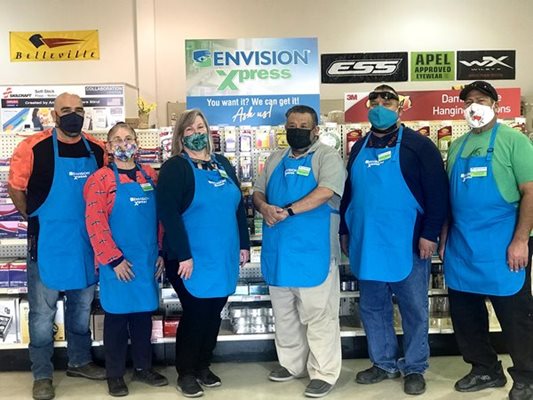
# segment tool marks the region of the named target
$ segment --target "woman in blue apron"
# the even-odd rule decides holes
[[[125,123],[119,123],[109,131],[107,149],[113,156],[114,162],[94,173],[88,180],[84,190],[86,205],[86,223],[90,240],[94,250],[100,277],[100,301],[105,312],[104,327],[104,340],[108,389],[111,396],[123,396],[129,394],[124,378],[128,338],[130,338],[134,371],[132,380],[143,382],[152,386],[163,386],[168,384],[167,379],[152,369],[152,351],[151,346],[152,314],[158,307],[159,301],[157,280],[163,272],[164,263],[158,252],[158,226],[156,214],[155,189],[156,173],[151,167],[137,165],[134,160],[138,147],[135,131]]]
[[[178,374],[178,388],[185,397],[198,397],[204,394],[201,386],[214,387],[221,385],[220,378],[213,374],[209,367],[221,323],[220,314],[228,298],[235,291],[240,266],[249,260],[249,238],[242,196],[234,169],[226,158],[212,152],[207,121],[199,110],[191,110],[182,114],[175,128],[173,138],[173,156],[162,166],[157,191],[158,213],[164,228],[163,250],[166,256],[166,276],[178,294],[183,310],[176,336],[176,367]]]

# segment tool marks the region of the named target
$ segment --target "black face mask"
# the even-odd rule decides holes
[[[67,136],[71,137],[75,137],[80,135],[83,125],[84,121],[84,117],[74,112],[59,117],[59,121],[58,126]]]
[[[287,141],[291,148],[297,150],[304,149],[312,145],[310,134],[312,129],[292,128],[287,128],[286,133]]]

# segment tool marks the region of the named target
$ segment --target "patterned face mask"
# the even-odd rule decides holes
[[[131,159],[137,152],[138,148],[136,144],[134,143],[124,143],[124,147],[123,149],[120,145],[116,145],[113,152],[115,159],[122,161],[127,161]]]

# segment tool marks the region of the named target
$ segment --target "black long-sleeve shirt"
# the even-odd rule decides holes
[[[159,175],[157,189],[157,205],[158,215],[164,227],[163,250],[167,259],[172,260],[184,261],[192,257],[189,242],[182,215],[192,203],[195,191],[194,172],[189,162],[181,156],[173,156],[162,165]],[[240,249],[250,249],[250,243],[245,211],[242,196],[236,214],[239,231]],[[233,182],[240,187],[234,168],[224,156],[215,153],[216,159],[223,167]],[[216,231],[205,234],[216,235]]]
[[[432,141],[428,138],[404,126],[402,141],[400,145],[400,166],[403,177],[411,192],[425,212],[418,215],[414,226],[413,245],[413,250],[417,252],[419,237],[432,241],[437,242],[442,226],[448,214],[448,198],[449,184],[440,153]],[[348,234],[348,229],[345,218],[345,213],[352,198],[357,193],[352,193],[351,178],[351,168],[365,141],[360,139],[352,148],[347,166],[348,176],[340,207],[341,221],[339,234]],[[379,138],[373,134],[366,147],[380,148],[396,146],[398,130]],[[390,193],[390,197],[381,199],[385,202],[394,202],[394,193]]]

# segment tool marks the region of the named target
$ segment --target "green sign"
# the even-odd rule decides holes
[[[452,50],[448,52],[411,52],[411,60],[410,64],[411,68],[411,81],[451,81],[455,80],[455,54]]]

